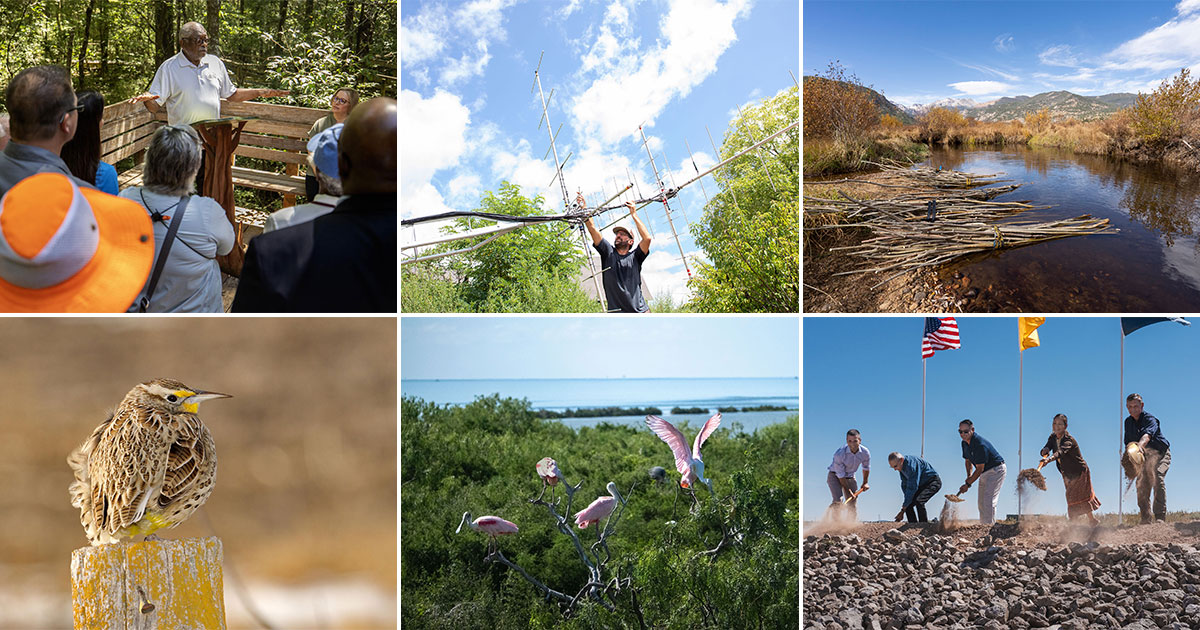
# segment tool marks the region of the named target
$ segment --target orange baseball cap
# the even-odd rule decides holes
[[[59,173],[41,173],[26,178],[11,188],[0,201],[0,312],[126,312],[147,281],[153,261],[155,245],[152,222],[145,209],[135,202],[90,189],[79,188],[69,177]]]

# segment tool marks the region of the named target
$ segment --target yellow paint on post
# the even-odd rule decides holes
[[[223,597],[222,544],[216,537],[113,544],[77,549],[72,553],[72,581],[74,625],[77,630],[189,630],[193,629],[222,630],[226,629]]]

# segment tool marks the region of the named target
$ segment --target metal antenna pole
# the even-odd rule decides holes
[[[692,275],[685,256],[671,217],[671,212],[667,202],[665,186],[657,169],[645,135],[642,126],[638,128],[643,140],[643,145],[648,154],[652,168],[655,174],[657,182],[660,188],[661,202],[681,257],[683,263],[689,279],[691,279]]]
[[[549,118],[547,103],[540,80],[540,65],[544,54],[543,50],[534,73],[535,77],[534,85],[538,92],[543,108],[542,120],[546,121],[546,126],[550,141],[550,151],[553,155],[556,169],[556,178],[559,184],[564,204],[564,211],[569,213],[574,207],[569,195],[568,189],[563,176],[562,169],[564,162],[559,162],[555,139],[556,134],[552,130],[552,125]],[[602,307],[602,311],[607,312],[607,306],[604,293],[589,249],[590,238],[585,226],[581,224],[578,229],[582,248],[597,297]],[[542,124],[539,120],[539,129]]]
[[[693,153],[688,142],[685,137],[685,146],[687,147],[689,154],[689,158],[693,166],[695,172],[698,176],[700,172],[695,162]],[[706,200],[706,206],[711,201],[707,194],[706,190],[701,179],[700,183],[702,191]]]
[[[777,192],[768,168],[758,151],[755,151],[755,156],[759,158],[760,164],[767,176],[773,192]],[[751,129],[752,126],[749,121],[746,121],[747,134],[750,136],[753,143],[757,144],[758,141]],[[739,117],[744,120],[744,115],[740,105],[736,106],[739,113]]]
[[[740,207],[735,195],[734,188],[731,184],[728,189],[733,200],[735,208],[739,213],[743,214],[743,219],[745,219],[745,214]],[[717,160],[720,161],[720,154],[711,135],[709,128],[705,125],[706,132],[710,140],[710,144],[712,145]],[[716,173],[714,173],[714,179],[716,179]]]
[[[691,228],[689,219],[686,213],[686,210],[681,197],[679,203],[679,208],[683,213],[685,224],[689,230]],[[663,158],[667,165],[668,170],[667,171],[672,183],[672,187],[679,190],[672,172],[669,167],[669,163],[664,152]]]

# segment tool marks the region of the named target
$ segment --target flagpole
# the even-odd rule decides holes
[[[1120,355],[1120,376],[1119,387],[1120,385],[1119,399],[1122,411],[1119,415],[1119,443],[1122,444],[1122,457],[1124,453],[1123,418],[1125,408],[1124,401],[1123,375],[1124,353],[1124,331],[1122,328],[1121,332]],[[1123,501],[1122,482],[1123,480],[1121,475],[1122,467],[1118,465],[1118,528],[1123,522]]]
[[[926,391],[926,360],[923,356],[922,361],[922,399],[921,422],[921,457],[924,458],[924,446],[925,424]]]
[[[1022,470],[1022,444],[1021,439],[1022,435],[1023,413],[1023,349],[1019,350],[1020,357],[1019,364],[1019,395],[1018,450],[1018,471]],[[1020,520],[1022,513],[1022,499],[1020,490],[1018,488],[1018,520]]]

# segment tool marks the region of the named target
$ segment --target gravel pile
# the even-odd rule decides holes
[[[1155,629],[1160,628],[1200,630],[1200,551],[1190,544],[1160,543],[1109,545],[1092,542],[1019,548],[1012,541],[987,535],[972,540],[959,534],[940,535],[927,530],[890,530],[881,537],[860,538],[857,534],[808,536],[803,544],[803,625],[810,630],[895,630],[984,628],[988,630],[1043,628],[1066,630],[1097,628]]]

